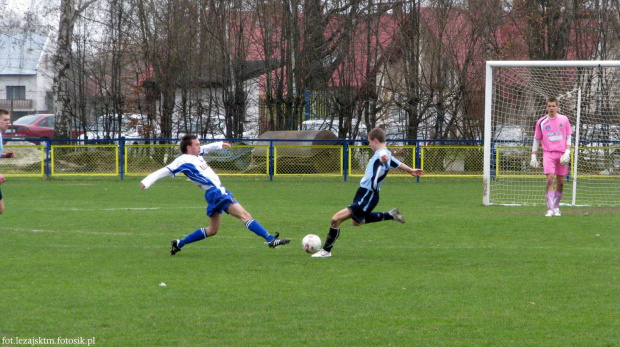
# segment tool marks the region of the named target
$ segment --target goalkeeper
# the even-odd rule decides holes
[[[539,163],[537,160],[537,151],[540,144],[542,144],[543,154],[543,167],[546,178],[546,197],[548,209],[545,216],[549,217],[556,216],[561,216],[559,206],[562,196],[565,177],[569,171],[570,152],[572,129],[569,120],[566,116],[557,113],[559,105],[556,98],[548,98],[546,108],[547,114],[539,119],[536,124],[530,164],[533,168],[539,168]],[[556,181],[554,189],[554,176]]]

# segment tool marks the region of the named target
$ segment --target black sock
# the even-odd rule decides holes
[[[340,229],[338,228],[330,228],[330,229],[327,236],[323,249],[330,252],[333,247],[334,242],[338,239],[340,231]]]
[[[386,220],[393,220],[394,218],[387,212],[373,212],[369,214],[368,214],[365,219],[365,223],[369,223],[378,222]]]

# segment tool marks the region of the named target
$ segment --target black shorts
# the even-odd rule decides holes
[[[0,200],[2,200],[2,194],[0,189]]]
[[[348,206],[352,213],[352,219],[358,223],[362,223],[365,219],[367,215],[371,213],[379,202],[379,192],[370,190],[360,187],[357,192],[354,198],[353,204]]]

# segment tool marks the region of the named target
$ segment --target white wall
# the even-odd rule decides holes
[[[50,49],[53,44],[52,40],[48,37],[46,41],[45,46],[39,59],[36,70],[36,74],[8,75],[0,75],[0,99],[6,99],[7,95],[6,86],[25,86],[25,98],[33,100],[33,107],[29,110],[18,110],[21,111],[26,111],[34,113],[38,112],[43,113],[53,111],[47,109],[46,100],[46,93],[52,90],[53,82],[53,78]]]

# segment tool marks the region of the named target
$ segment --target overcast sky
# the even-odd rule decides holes
[[[0,3],[4,3],[6,6],[6,8],[12,9],[20,13],[23,13],[30,9],[35,10],[38,6],[37,2],[40,2],[40,0],[0,0]]]
[[[60,0],[0,0],[0,10],[5,9],[10,9],[22,15],[28,11],[33,12],[39,17],[42,23],[54,26],[54,22],[56,21],[57,15],[56,11],[51,11],[52,8],[56,7]]]

